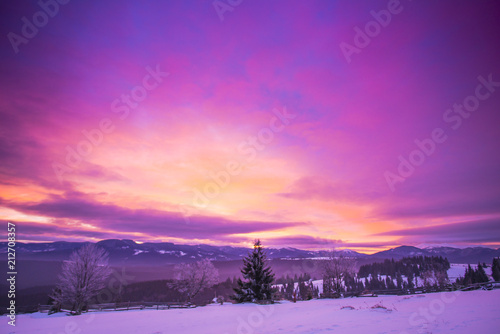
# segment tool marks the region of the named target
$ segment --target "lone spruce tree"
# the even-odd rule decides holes
[[[234,289],[235,293],[234,300],[240,302],[271,301],[273,297],[274,289],[271,287],[274,280],[274,275],[267,263],[267,258],[259,240],[254,241],[254,249],[247,257],[243,259],[244,266],[241,271],[244,281],[240,279],[237,280],[238,287]]]

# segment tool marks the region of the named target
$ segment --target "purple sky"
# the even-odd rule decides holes
[[[48,16],[36,0],[0,3],[2,46],[0,117],[0,219],[18,223],[19,241],[130,239],[142,241],[244,245],[259,237],[269,246],[308,248],[348,248],[369,252],[404,244],[500,245],[500,5],[494,1],[244,1],[233,7],[226,1],[114,1],[58,3],[46,0]]]

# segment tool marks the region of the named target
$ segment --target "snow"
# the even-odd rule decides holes
[[[47,252],[54,251],[57,249],[53,248],[46,248],[48,249],[36,250],[35,250],[30,251],[34,253],[43,252]]]
[[[161,250],[157,250],[155,251],[161,254],[173,254],[179,256],[184,256],[188,254],[182,251],[173,251]]]
[[[171,333],[215,333],[219,334],[282,333],[320,333],[325,332],[348,333],[470,333],[496,333],[500,322],[500,289],[490,291],[448,292],[430,294],[401,296],[386,296],[371,298],[354,298],[313,300],[294,303],[288,302],[271,305],[239,304],[212,305],[190,309],[150,310],[100,312],[88,313],[75,317],[35,313],[16,316],[16,327],[9,326],[5,318],[0,324],[0,333],[36,334],[89,333],[97,334],[112,333],[162,334]]]
[[[320,280],[313,280],[312,283],[314,287],[319,289],[319,293],[322,294],[323,292],[323,281],[322,279]]]

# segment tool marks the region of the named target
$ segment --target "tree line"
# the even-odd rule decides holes
[[[373,277],[379,275],[387,275],[395,278],[398,274],[407,276],[411,275],[415,276],[419,276],[426,271],[446,271],[450,268],[450,264],[447,258],[443,258],[442,256],[415,256],[413,257],[405,257],[400,260],[396,261],[393,259],[389,260],[387,259],[382,262],[378,262],[370,264],[361,265],[358,273],[358,277],[363,278],[371,276]]]
[[[470,264],[468,266],[465,272],[464,277],[457,278],[456,283],[462,285],[468,285],[478,283],[484,283],[490,281],[484,269],[485,264],[478,263],[476,269],[472,268]],[[492,275],[495,281],[500,280],[498,275],[499,271],[499,263],[498,259],[494,259],[492,265]]]
[[[243,266],[241,270],[241,278],[220,282],[218,271],[207,258],[193,263],[181,264],[175,267],[177,274],[175,280],[170,280],[136,283],[122,289],[111,299],[115,302],[139,298],[144,301],[160,301],[164,299],[190,303],[196,301],[209,299],[212,294],[221,304],[228,295],[236,303],[247,302],[271,303],[276,299],[305,300],[321,297],[341,297],[344,293],[377,290],[398,289],[409,290],[414,289],[418,279],[426,287],[442,288],[449,283],[447,274],[450,264],[446,258],[431,256],[406,257],[398,261],[392,260],[362,265],[356,273],[355,268],[355,259],[344,256],[338,256],[332,251],[326,260],[320,260],[322,265],[323,292],[320,296],[319,289],[312,284],[313,278],[306,273],[292,279],[289,275],[276,279],[260,240],[255,240],[253,249],[243,260]],[[91,304],[96,302],[96,297],[104,287],[104,283],[111,273],[108,263],[108,254],[101,248],[93,244],[88,244],[73,253],[68,261],[64,261],[59,283],[50,295],[53,301],[53,311],[60,310],[63,306],[70,309],[72,314],[79,315]],[[485,282],[489,280],[484,270],[484,265],[479,264],[475,270],[469,264],[464,276],[459,278],[456,283],[461,285]],[[495,281],[500,281],[500,259],[494,258],[492,265],[492,276]],[[147,291],[150,295],[144,293],[144,285],[148,285]]]
[[[277,290],[275,294],[275,299],[300,300],[309,300],[315,298],[319,298],[320,294],[319,292],[319,288],[314,286],[312,282],[313,278],[307,273],[305,273],[298,276],[296,274],[293,278],[288,275],[282,277],[276,280]]]

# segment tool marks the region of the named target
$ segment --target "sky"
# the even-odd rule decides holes
[[[18,242],[91,241],[114,238],[153,242],[246,246],[259,237],[265,246],[310,249],[346,248],[369,253],[401,245],[445,244],[460,247],[476,245],[500,248],[500,6],[494,1],[264,1],[99,1],[21,1],[0,3],[1,64],[0,69],[0,221],[15,223]]]

